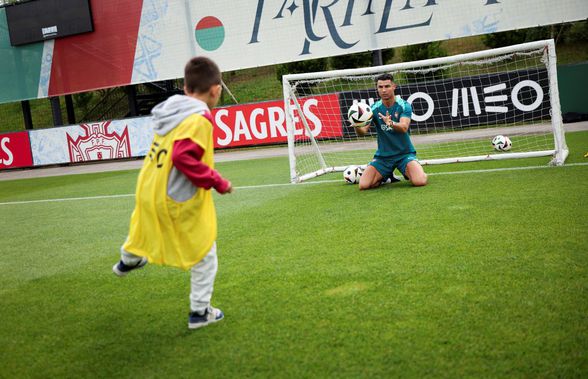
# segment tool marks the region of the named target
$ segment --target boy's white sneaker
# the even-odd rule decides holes
[[[189,321],[188,325],[189,329],[195,329],[200,328],[219,321],[224,318],[223,312],[219,309],[208,306],[205,310],[203,315],[193,311],[189,313]]]
[[[142,258],[136,265],[132,266],[127,265],[121,260],[113,266],[113,271],[116,275],[121,277],[126,275],[130,272],[136,269],[138,269],[144,267],[148,262],[147,258],[146,257],[142,257]]]

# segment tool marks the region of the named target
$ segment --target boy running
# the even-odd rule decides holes
[[[184,95],[175,95],[153,108],[152,113],[155,133],[151,148],[145,159],[137,181],[135,208],[131,217],[129,234],[121,249],[121,259],[112,269],[116,275],[123,276],[150,263],[172,266],[191,271],[190,311],[188,325],[192,330],[221,320],[224,316],[222,311],[210,305],[217,268],[216,238],[217,234],[217,222],[211,187],[221,194],[233,192],[231,183],[223,178],[214,168],[213,120],[210,111],[218,102],[222,91],[220,69],[211,59],[196,56],[185,65]]]

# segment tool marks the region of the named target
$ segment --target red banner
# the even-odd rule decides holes
[[[215,148],[220,148],[278,143],[287,143],[287,135],[286,117],[282,101],[270,101],[261,103],[238,105],[215,109],[213,113],[216,126],[214,130]],[[328,94],[300,99],[300,107],[307,120],[312,133],[317,139],[323,139],[343,136],[338,98],[337,94]],[[305,139],[304,126],[295,110],[294,117],[296,131],[295,135],[297,139]]]
[[[49,96],[53,96],[121,85],[125,85],[131,83],[134,62],[137,49],[136,45],[144,0],[95,0],[90,2],[94,27],[94,32],[57,39],[55,42],[51,67],[51,79],[49,83]],[[143,60],[151,59],[143,46],[142,55],[138,57]],[[153,41],[154,46],[161,42]],[[151,10],[148,17],[153,17]]]
[[[28,132],[15,132],[17,133],[0,134],[0,169],[24,167],[29,167],[33,165],[33,161],[31,152]]]

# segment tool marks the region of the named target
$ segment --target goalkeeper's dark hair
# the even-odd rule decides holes
[[[377,77],[376,78],[376,85],[378,81],[384,81],[389,80],[392,82],[394,82],[393,75],[388,73],[383,73],[385,74],[382,74]]]
[[[205,57],[194,57],[185,65],[184,82],[187,92],[201,94],[208,92],[213,85],[221,85],[221,73],[219,68],[215,62],[209,58]]]

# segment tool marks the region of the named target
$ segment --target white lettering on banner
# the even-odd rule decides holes
[[[222,120],[229,115],[228,109],[220,109],[216,112],[215,119],[215,123],[218,128],[225,134],[225,138],[219,139],[218,138],[217,143],[221,146],[225,146],[229,145],[233,138],[232,135],[232,131],[230,127]]]
[[[322,123],[320,119],[311,111],[310,106],[318,106],[318,100],[313,98],[306,100],[302,106],[302,111],[306,119],[309,123],[309,127],[311,128],[311,132],[314,137],[318,136],[322,130]],[[295,136],[300,136],[302,135],[309,136],[308,132],[306,128],[300,119],[297,115],[297,110],[295,105],[292,102],[290,107],[291,111],[291,116],[293,120],[295,127]]]
[[[532,80],[523,80],[515,85],[512,89],[510,99],[515,108],[521,111],[526,112],[533,111],[539,107],[543,101],[544,97],[544,92],[540,85],[536,82]],[[469,105],[470,101],[468,94],[468,88],[454,88],[452,92],[451,117],[458,117],[459,104],[462,103],[462,112],[464,117],[469,117],[470,113]],[[509,99],[508,95],[500,94],[501,95],[485,96],[483,99],[485,105],[484,110],[487,113],[507,113],[509,110],[508,106],[504,104]],[[527,86],[535,91],[535,97],[532,103],[528,105],[522,103],[518,98],[519,91]],[[469,91],[474,109],[476,115],[480,115],[482,111],[476,87],[469,87]],[[499,92],[505,90],[508,86],[504,83],[498,84],[483,88],[484,95]],[[413,114],[414,121],[423,121],[429,118],[420,119],[416,119]],[[429,104],[429,111],[432,104]]]
[[[322,124],[320,120],[310,109],[311,106],[318,106],[318,99],[309,99],[304,103],[303,108],[303,112],[307,120],[312,124],[314,124],[314,129],[311,131],[314,137],[318,136],[322,130]]]
[[[522,111],[532,111],[539,107],[543,100],[544,94],[541,86],[537,83],[531,80],[524,80],[515,85],[511,94],[512,101],[514,106],[518,109]],[[518,92],[524,87],[529,87],[535,90],[536,94],[536,99],[532,104],[528,105],[522,104],[518,99]]]
[[[246,140],[248,141],[252,139],[251,133],[250,132],[246,121],[244,115],[242,111],[237,111],[236,114],[235,126],[235,130],[233,140],[234,142],[240,141],[241,134],[242,135],[244,135]]]
[[[9,148],[7,146],[10,141],[9,137],[5,137],[0,140],[0,150],[4,153],[7,158],[4,159],[0,158],[0,164],[3,164],[7,166],[11,165],[13,162],[13,158],[14,158],[13,154]]]
[[[234,109],[237,107],[221,108],[217,109],[215,115],[215,123],[217,127],[216,143],[221,147],[229,146],[234,142],[249,142],[253,144],[268,142],[272,139],[281,138],[287,138],[286,120],[284,111],[282,107],[272,106],[262,103],[255,106],[245,105],[239,109]],[[318,99],[311,98],[306,100],[302,105],[302,110],[310,126],[315,137],[321,133],[322,129],[322,122],[317,114]],[[298,117],[294,115],[295,124],[297,127],[296,134],[301,135],[305,132]]]
[[[251,112],[250,121],[250,126],[254,136],[258,139],[263,139],[267,138],[268,134],[267,129],[267,124],[262,121],[258,123],[257,116],[263,115],[264,113],[263,109],[256,108]],[[258,125],[260,129],[258,129]]]
[[[57,26],[49,26],[51,27],[46,27],[42,28],[42,34],[44,38],[53,37],[51,36],[56,36],[58,31]]]
[[[290,111],[290,116],[294,125],[298,125],[300,124],[300,120],[296,114],[297,114],[297,111],[295,107],[294,103],[290,103],[289,109]],[[295,135],[300,135],[301,133],[301,131],[297,130],[295,130]]]
[[[406,101],[411,104],[417,99],[422,99],[426,101],[427,105],[427,111],[422,115],[418,115],[413,111],[411,119],[418,122],[425,121],[433,114],[434,110],[434,103],[432,97],[427,94],[423,92],[414,92]]]
[[[277,137],[279,132],[281,136],[286,136],[287,132],[285,126],[285,115],[282,107],[268,107],[268,114],[270,129],[270,136],[273,138]]]
[[[505,83],[500,83],[500,84],[487,87],[483,89],[484,94],[488,94],[501,91],[507,88]],[[486,106],[485,111],[489,113],[508,113],[508,107],[502,106]],[[502,102],[507,100],[507,96],[503,95],[497,96],[489,96],[484,98],[485,103],[491,103]]]

